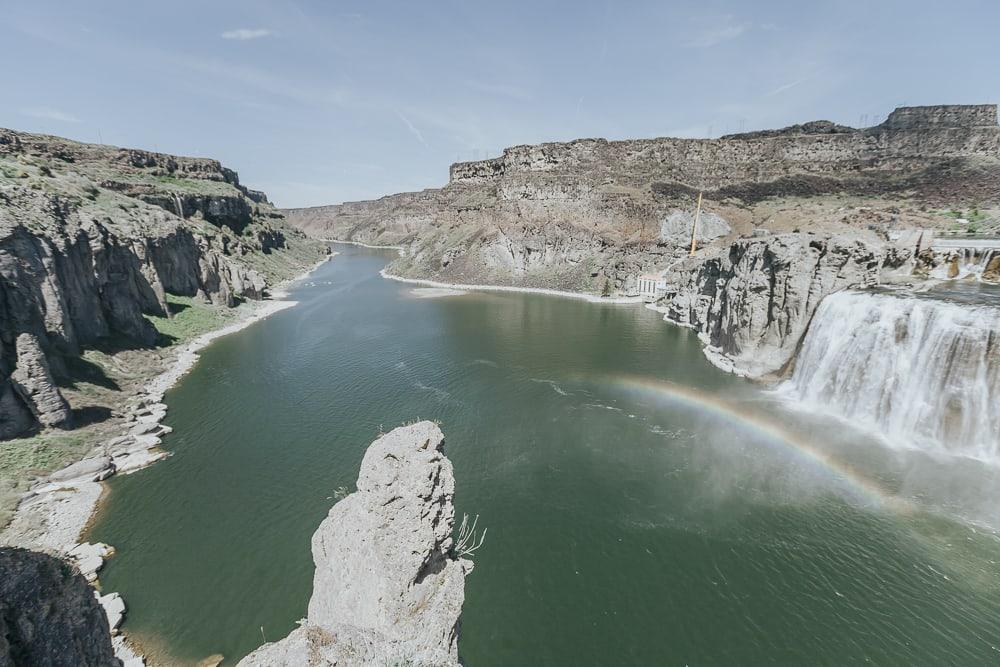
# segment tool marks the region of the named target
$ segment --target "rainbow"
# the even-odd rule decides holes
[[[610,384],[626,390],[654,395],[676,405],[692,409],[761,436],[766,442],[778,445],[790,452],[801,460],[830,472],[864,498],[881,507],[899,507],[906,504],[901,498],[889,495],[875,483],[834,459],[798,434],[791,431],[778,422],[764,415],[746,410],[701,391],[671,383],[647,378],[628,376],[611,377]]]

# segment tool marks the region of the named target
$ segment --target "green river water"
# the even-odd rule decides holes
[[[281,639],[305,613],[313,578],[309,539],[336,499],[338,487],[352,489],[364,450],[381,429],[424,418],[439,420],[455,468],[457,511],[477,514],[489,533],[467,582],[459,652],[468,665],[993,664],[1000,662],[1000,543],[992,529],[998,485],[995,472],[974,461],[940,461],[917,451],[897,451],[846,426],[785,407],[768,391],[717,370],[704,359],[695,335],[636,305],[609,305],[533,294],[484,292],[434,299],[414,298],[414,286],[382,279],[378,272],[393,256],[388,252],[338,246],[339,254],[292,293],[299,305],[211,345],[191,373],[167,394],[170,458],[134,475],[117,477],[88,537],[117,546],[100,577],[104,590],[121,592],[129,608],[124,629],[163,664],[192,664],[220,652],[230,665],[266,640]]]

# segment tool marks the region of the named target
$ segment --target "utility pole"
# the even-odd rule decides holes
[[[696,250],[697,236],[700,218],[700,214],[702,206],[702,201],[703,193],[700,191],[698,196],[697,205],[692,233],[691,246],[689,256],[693,256]]]

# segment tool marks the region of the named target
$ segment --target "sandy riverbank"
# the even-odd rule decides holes
[[[634,304],[643,302],[642,297],[601,297],[585,293],[539,288],[470,284],[455,284],[423,279],[406,278],[392,274],[384,269],[380,272],[383,278],[401,282],[422,285],[429,287],[461,292],[474,291],[518,292],[539,294],[569,298],[579,299],[595,303],[612,304]]]
[[[415,297],[424,299],[466,295],[468,291],[448,288],[424,287],[422,288],[415,288],[410,290],[410,294]]]
[[[321,238],[320,241],[328,243],[345,244],[374,249],[390,249],[399,251],[401,253],[405,252],[405,248],[403,246],[383,245],[375,245],[354,241],[341,240],[335,239]]]
[[[96,448],[85,459],[52,474],[35,485],[22,499],[11,522],[0,536],[0,544],[42,550],[60,555],[77,564],[87,578],[94,582],[105,557],[113,553],[113,548],[106,545],[81,544],[79,540],[96,511],[104,494],[102,481],[115,474],[130,474],[166,457],[168,453],[160,449],[161,439],[171,429],[161,423],[168,408],[162,402],[165,392],[179,381],[198,361],[200,351],[218,339],[241,330],[297,303],[287,299],[289,288],[309,275],[337,253],[331,253],[301,274],[276,286],[268,300],[245,303],[235,322],[199,336],[177,349],[168,367],[129,398],[127,412],[120,435]],[[129,667],[145,664],[124,638],[115,637],[116,654]],[[121,613],[108,612],[113,630],[121,620]]]

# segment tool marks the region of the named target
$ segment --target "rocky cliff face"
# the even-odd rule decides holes
[[[472,564],[456,555],[452,535],[454,528],[454,479],[451,464],[442,452],[443,434],[431,421],[396,429],[371,444],[362,463],[356,491],[335,505],[312,538],[312,549],[316,570],[306,622],[284,639],[263,646],[238,663],[243,667],[291,665],[458,665],[458,623],[464,596],[464,579]]]
[[[1000,136],[995,105],[900,108],[880,126],[860,130],[823,121],[708,140],[668,138],[624,141],[594,139],[507,148],[499,158],[452,165],[447,187],[391,196],[374,201],[287,211],[290,222],[314,235],[377,245],[402,245],[407,253],[389,269],[401,276],[455,282],[556,288],[592,292],[632,293],[637,273],[662,269],[683,256],[690,243],[691,215],[698,190],[705,193],[705,223],[701,243],[716,241],[720,248],[761,228],[777,233],[802,229],[830,235],[877,227],[880,231],[947,224],[939,213],[940,207],[1000,201]]]
[[[95,597],[95,591],[81,574],[59,559],[44,554],[23,549],[0,547],[0,666],[43,665],[54,667],[114,667],[122,665],[114,654],[107,616]]]
[[[155,345],[159,335],[145,315],[169,316],[165,294],[197,297],[230,306],[242,299],[261,299],[270,280],[286,277],[289,269],[304,268],[320,257],[323,248],[284,225],[283,219],[260,195],[241,187],[235,173],[213,161],[87,144],[0,129],[0,438],[9,438],[35,426],[67,426],[66,406],[52,380],[64,369],[64,359],[77,355],[84,347],[105,343],[114,347]]]
[[[712,139],[586,140],[509,148],[498,158],[453,165],[445,188],[340,205],[288,211],[289,221],[313,235],[405,249],[388,271],[400,276],[466,284],[492,284],[563,289],[598,294],[636,295],[636,277],[645,271],[665,274],[670,298],[659,303],[671,319],[699,330],[716,364],[754,376],[777,371],[788,362],[820,298],[841,288],[874,284],[881,265],[896,266],[919,248],[893,249],[889,241],[907,230],[950,228],[955,222],[944,209],[982,208],[1000,217],[1000,132],[995,105],[899,108],[877,127],[858,129],[821,121]],[[694,260],[688,260],[698,191],[705,193]]]
[[[713,363],[727,370],[752,377],[758,377],[782,370],[791,361],[817,307],[825,296],[844,289],[875,286],[887,262],[894,264],[899,262],[894,250],[876,241],[837,236],[827,238],[798,233],[781,235],[769,238],[739,240],[727,249],[683,261],[673,266],[666,275],[667,293],[658,305],[666,312],[665,319],[695,329],[706,346],[706,354]]]

